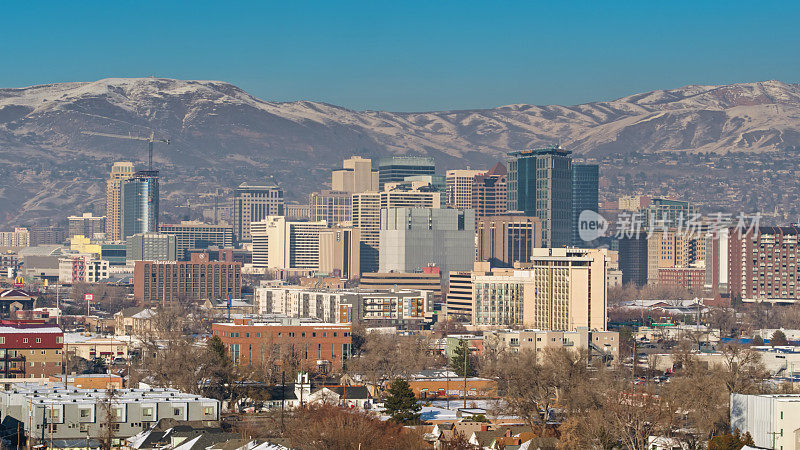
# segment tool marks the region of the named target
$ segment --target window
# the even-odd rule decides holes
[[[28,343],[28,338],[23,338],[23,343]]]
[[[89,424],[87,423],[81,423],[79,427],[80,432],[88,432],[89,430]]]
[[[214,413],[214,407],[212,406],[207,406],[209,407],[204,407],[203,411],[205,415],[213,415]]]
[[[153,415],[153,407],[143,407],[142,410],[142,416],[147,417],[152,417]]]
[[[183,408],[181,407],[177,407],[173,408],[173,415],[176,416],[182,416],[183,414]]]
[[[42,341],[42,339],[40,338],[36,338],[36,343],[41,343]]]
[[[91,410],[82,408],[81,410],[80,408],[80,418],[84,419],[92,417],[91,416]]]

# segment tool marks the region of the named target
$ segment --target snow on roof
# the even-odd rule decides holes
[[[22,326],[0,325],[0,334],[49,334],[62,333],[63,331],[57,326]]]
[[[201,434],[194,438],[174,448],[173,450],[189,450],[204,436]]]

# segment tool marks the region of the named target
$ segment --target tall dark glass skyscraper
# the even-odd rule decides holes
[[[390,157],[381,159],[378,164],[379,178],[379,187],[381,191],[386,183],[405,181],[406,177],[420,175],[435,175],[435,166],[433,158],[427,157]]]
[[[595,164],[573,164],[572,170],[572,245],[579,247],[583,247],[587,244],[580,238],[578,227],[579,227],[578,218],[582,211],[587,210],[598,212],[598,192],[599,166]]]
[[[157,170],[137,171],[132,177],[123,181],[121,187],[121,236],[123,240],[134,234],[150,232],[158,232],[159,214],[159,175]]]
[[[538,217],[542,223],[542,244],[548,247],[563,247],[571,244],[572,222],[572,163],[571,152],[558,148],[535,149],[509,153],[508,168],[508,211],[523,211],[525,215]]]

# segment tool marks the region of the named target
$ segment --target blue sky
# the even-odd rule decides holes
[[[211,2],[57,1],[19,2],[0,4],[0,86],[9,87],[64,81],[86,81],[109,77],[148,76],[226,80],[266,100],[319,100],[352,108],[409,111],[489,107],[511,103],[568,104],[611,99],[637,92],[693,84],[717,84],[775,79],[800,83],[800,2],[742,1],[585,2],[461,1],[371,1]]]

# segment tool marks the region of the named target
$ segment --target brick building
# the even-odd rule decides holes
[[[136,261],[134,269],[134,298],[141,304],[160,303],[182,299],[199,300],[227,298],[228,294],[235,298],[240,298],[242,285],[241,280],[241,264],[237,262],[231,262],[209,261],[208,253],[197,253],[191,255],[191,261]]]
[[[57,326],[38,324],[22,324],[3,320],[0,324],[0,376],[6,378],[47,377],[62,373],[63,331]]]
[[[698,293],[703,290],[705,279],[705,268],[677,267],[671,267],[663,268],[658,268],[658,285],[663,286],[673,286],[685,288],[693,292]]]
[[[231,323],[216,323],[212,325],[212,334],[220,338],[228,349],[235,363],[243,365],[263,364],[288,365],[296,363],[305,370],[321,370],[338,372],[342,370],[344,360],[351,355],[351,324],[312,323],[304,323],[297,319],[286,319],[278,323],[254,323],[251,319],[235,320]]]
[[[800,297],[800,283],[798,279],[800,272],[797,266],[798,258],[800,227],[792,226],[788,227],[763,227],[741,234],[734,230],[728,230],[727,276],[728,288],[731,296],[747,300],[761,300],[785,302],[796,302]],[[726,255],[720,255],[723,259]]]

